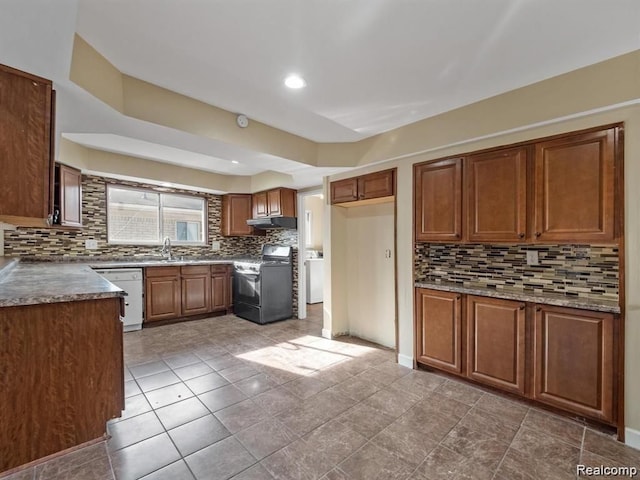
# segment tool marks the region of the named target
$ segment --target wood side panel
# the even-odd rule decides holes
[[[3,167],[0,173],[0,215],[34,218],[46,218],[50,212],[51,206],[52,165],[52,141],[51,122],[53,95],[51,82],[4,66],[0,65],[0,162]]]
[[[0,392],[0,472],[100,437],[106,433],[106,420],[120,416],[124,401],[122,333],[122,325],[119,319],[120,298],[110,298],[97,300],[1,308],[0,313]]]
[[[613,327],[614,317],[610,314],[557,307],[539,306],[536,311],[535,330],[535,351],[534,399],[610,423],[614,421],[613,394],[614,370]]]
[[[502,150],[467,157],[468,227],[468,240],[474,242],[524,242],[526,237],[527,195],[527,149],[523,147],[518,149]]]
[[[461,296],[455,293],[436,291],[425,289],[416,289],[416,358],[418,362],[455,373],[462,373],[461,328]]]
[[[504,390],[524,395],[526,386],[525,368],[526,356],[525,348],[526,342],[525,304],[521,302],[473,296],[467,296],[467,375],[471,378],[480,382],[498,387]]]
[[[536,202],[534,239],[543,242],[555,241],[560,242],[611,242],[614,238],[614,191],[615,127],[606,130],[573,135],[545,142],[540,142],[535,145],[535,186]]]
[[[458,242],[462,240],[462,159],[456,158],[422,164],[414,166],[414,208],[415,220],[414,224],[416,241],[429,241],[442,242],[453,241]]]

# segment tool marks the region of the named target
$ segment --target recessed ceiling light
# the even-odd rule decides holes
[[[235,160],[232,160],[231,163],[235,164],[239,164],[239,162]]]
[[[284,82],[287,87],[293,89],[298,89],[302,88],[306,86],[306,81],[299,75],[295,74],[291,74],[285,78]]]

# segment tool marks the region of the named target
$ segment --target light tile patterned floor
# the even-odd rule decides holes
[[[421,480],[452,479],[576,479],[576,464],[640,466],[640,452],[627,447],[606,436],[568,420],[442,376],[397,366],[392,352],[353,338],[321,339],[321,305],[311,306],[309,318],[259,326],[231,315],[147,329],[125,335],[126,409],[122,417],[107,425],[112,439],[7,477],[12,480],[201,479],[269,480],[273,479],[374,480],[400,479]]]

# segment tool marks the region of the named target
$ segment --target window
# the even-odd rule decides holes
[[[113,185],[107,185],[107,209],[108,243],[160,245],[165,237],[169,237],[174,244],[205,244],[206,208],[205,199],[201,197],[163,193],[159,193],[151,190],[137,189]]]

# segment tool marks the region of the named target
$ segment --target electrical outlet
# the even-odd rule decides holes
[[[526,252],[527,264],[528,265],[537,265],[539,264],[538,251],[532,250]]]
[[[220,241],[212,241],[212,251],[219,251],[221,247]]]
[[[97,240],[90,239],[86,239],[88,240],[85,240],[85,248],[89,250],[93,250],[98,248],[98,244]]]

